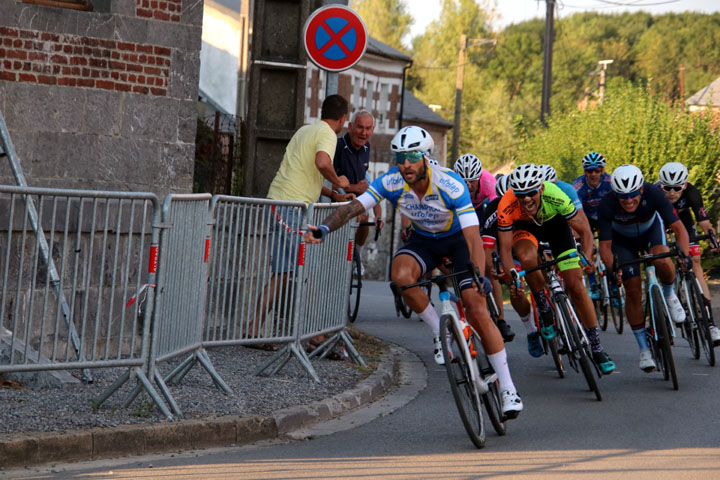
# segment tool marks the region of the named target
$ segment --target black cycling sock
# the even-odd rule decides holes
[[[591,347],[592,352],[602,352],[603,348],[600,342],[598,330],[597,326],[585,330]]]
[[[542,312],[546,312],[551,310],[551,308],[546,295],[544,289],[539,292],[532,292],[532,294],[539,311]]]

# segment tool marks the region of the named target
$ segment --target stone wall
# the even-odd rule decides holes
[[[91,12],[21,3],[15,0],[0,0],[0,105],[29,186],[107,190],[151,191],[161,197],[168,193],[187,193],[192,189],[203,2],[195,0],[115,0],[101,3]],[[7,160],[0,161],[0,183],[15,184]]]

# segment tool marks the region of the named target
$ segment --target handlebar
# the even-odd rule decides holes
[[[718,240],[714,232],[710,231],[709,233],[702,235],[696,237],[695,239],[699,241],[702,240],[708,240],[708,242],[712,247],[714,249],[720,251],[720,246],[718,242]]]
[[[403,286],[398,286],[395,282],[391,282],[391,288],[395,292],[400,293],[405,290],[416,287],[422,287],[434,283],[442,289],[444,286],[443,282],[445,279],[454,277],[468,273],[471,273],[474,282],[477,286],[478,290],[486,294],[488,293],[482,280],[474,264],[471,260],[467,265],[467,269],[459,271],[454,271],[448,274],[444,274],[433,276],[427,279]]]
[[[557,258],[546,262],[526,270],[517,271],[513,268],[510,272],[512,279],[518,288],[520,288],[520,279],[530,273],[540,270],[545,270],[565,260],[572,258],[579,257],[583,264],[587,264],[587,260],[582,252],[578,250],[575,250],[566,255]]]
[[[377,241],[382,230],[381,223],[381,219],[377,218],[374,222],[358,222],[357,227],[364,226],[374,226],[375,228],[375,232],[374,241]]]

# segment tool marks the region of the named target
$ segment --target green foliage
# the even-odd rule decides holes
[[[584,155],[592,151],[601,152],[608,160],[608,172],[621,164],[635,164],[643,171],[646,181],[656,182],[660,168],[667,162],[676,161],[686,165],[690,173],[690,180],[701,192],[714,222],[718,220],[719,209],[716,203],[720,195],[716,176],[720,168],[720,132],[716,118],[709,114],[689,114],[677,106],[665,101],[662,96],[651,93],[651,88],[636,87],[620,79],[616,79],[609,84],[605,103],[584,110],[555,116],[550,120],[548,129],[525,139],[520,149],[517,163],[553,164],[561,179],[570,182],[582,174],[581,160]]]
[[[390,46],[401,51],[407,50],[402,41],[410,32],[410,27],[414,21],[412,16],[409,12],[405,0],[352,0],[350,6],[362,17],[371,36]]]

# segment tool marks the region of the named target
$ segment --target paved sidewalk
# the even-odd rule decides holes
[[[226,416],[215,418],[180,420],[155,424],[126,425],[109,428],[95,428],[65,432],[44,432],[12,435],[8,438],[0,440],[0,470],[4,469],[60,462],[82,461],[212,447],[235,446],[283,437],[291,432],[316,423],[327,421],[379,399],[396,383],[398,372],[398,347],[390,348],[386,346],[375,371],[351,389],[320,401],[279,410],[270,415]]]

